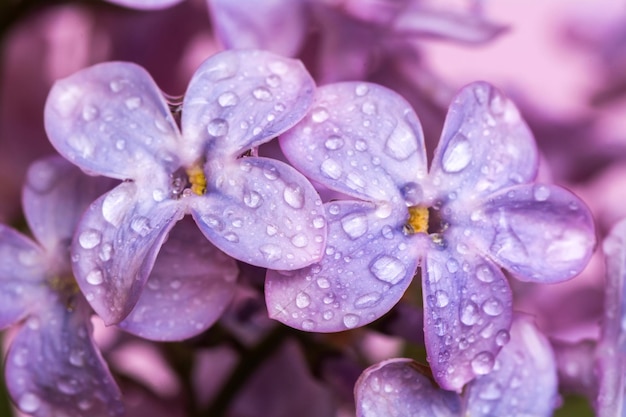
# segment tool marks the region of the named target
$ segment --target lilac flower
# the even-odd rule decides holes
[[[334,332],[365,325],[389,311],[402,297],[420,265],[424,306],[424,329],[428,358],[436,380],[445,389],[460,390],[467,381],[490,371],[503,340],[507,338],[511,317],[511,291],[501,268],[524,281],[551,283],[570,279],[580,272],[590,257],[595,243],[593,220],[587,208],[577,197],[557,186],[533,183],[539,160],[533,138],[514,105],[497,90],[486,83],[473,83],[461,90],[450,107],[438,148],[428,171],[420,123],[407,102],[387,88],[365,83],[340,83],[320,88],[310,114],[280,139],[285,156],[308,177],[346,195],[346,199],[325,203],[330,228],[324,258],[318,263],[291,273],[269,271],[266,280],[266,298],[270,316],[291,326],[309,331]]]
[[[365,370],[355,385],[355,398],[357,410],[357,417],[444,416],[448,417],[475,416],[505,416],[520,417],[525,416],[550,417],[557,403],[557,382],[554,355],[547,340],[527,317],[522,317],[514,321],[511,329],[510,340],[499,353],[493,371],[472,381],[461,396],[438,388],[426,375],[426,371],[422,370],[418,364],[409,359],[391,359],[375,365]]]
[[[121,415],[123,411],[119,390],[92,337],[91,310],[73,280],[70,268],[69,245],[77,219],[90,202],[112,185],[108,180],[88,178],[63,159],[53,157],[37,161],[30,167],[23,193],[23,204],[28,224],[37,242],[6,226],[0,224],[0,329],[26,319],[25,323],[18,331],[9,350],[5,368],[7,387],[12,398],[21,411],[36,416],[64,415],[71,416],[96,415]]]
[[[319,197],[308,181],[291,167],[279,161],[243,154],[287,130],[302,118],[312,103],[314,83],[300,62],[259,51],[227,51],[215,55],[204,62],[193,76],[179,110],[182,114],[180,131],[162,94],[146,72],[135,64],[118,62],[95,65],[56,83],[52,89],[45,107],[45,126],[51,141],[61,154],[86,171],[126,181],[92,204],[78,226],[72,247],[74,272],[79,285],[94,309],[107,324],[118,323],[127,316],[139,299],[158,252],[170,229],[186,214],[191,214],[201,231],[215,246],[229,255],[251,264],[278,269],[301,268],[320,259],[325,242],[326,225]]]
[[[162,9],[170,7],[182,2],[184,0],[107,0],[108,2],[113,3],[118,5],[135,9],[154,10]]]

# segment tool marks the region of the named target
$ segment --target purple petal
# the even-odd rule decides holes
[[[535,178],[537,170],[538,156],[534,138],[513,103],[498,90],[486,83],[480,82],[471,84],[462,89],[449,108],[440,142],[435,152],[431,172],[431,179],[438,192],[443,196],[455,191],[461,201],[467,202],[512,185],[529,182]]]
[[[168,232],[183,215],[181,206],[175,200],[166,200],[158,204],[150,197],[143,195],[134,182],[124,182],[97,200],[89,207],[77,228],[72,247],[72,266],[78,284],[93,308],[107,325],[115,324],[125,318],[137,301],[154,263],[157,254]]]
[[[6,375],[7,385],[11,396],[21,411],[37,417],[45,417],[54,415],[81,416],[119,416],[123,414],[120,392],[93,340],[89,308],[79,295],[71,309],[55,301],[38,306],[41,310],[36,316],[32,316],[18,333],[9,350],[6,365]]]
[[[484,253],[491,257],[499,264],[513,273],[521,280],[551,283],[570,279],[581,272],[588,263],[596,243],[594,223],[590,211],[582,201],[565,189],[551,185],[535,184],[512,187],[492,196],[477,210],[471,214],[475,228],[480,231],[474,234],[474,244]]]
[[[88,205],[114,185],[114,181],[109,179],[88,176],[66,160],[58,156],[52,156],[35,161],[29,168],[23,192],[23,203],[25,215],[31,231],[38,241],[51,252],[60,244],[67,245],[71,242],[77,224],[81,216]],[[67,248],[64,247],[62,254],[65,258]]]
[[[31,310],[33,301],[41,294],[41,287],[44,281],[48,268],[45,262],[45,255],[40,247],[31,240],[14,230],[0,223],[0,330],[16,322],[25,316]]]
[[[176,5],[184,0],[106,0],[106,1],[122,6],[134,9],[147,10],[155,10],[167,8]]]
[[[108,62],[89,67],[55,83],[47,99],[44,115],[46,131],[53,146],[65,157],[84,170],[119,179],[154,176],[154,168],[163,165],[174,159],[181,140],[174,120],[162,94],[148,73],[141,67],[131,63],[119,62]]]
[[[219,159],[224,156],[235,156],[270,140],[295,124],[305,115],[312,103],[315,85],[313,80],[300,61],[281,57],[268,52],[257,51],[227,50],[214,55],[205,61],[195,73],[188,87],[183,104],[182,117],[182,128],[186,141],[190,143],[193,149],[206,149],[208,159]],[[186,152],[190,155],[199,156],[200,151]]]
[[[405,211],[390,212],[365,202],[339,201],[325,204],[329,223],[329,236],[325,254],[321,261],[309,267],[292,272],[282,273],[268,269],[265,291],[268,312],[271,317],[293,327],[307,331],[326,332],[340,331],[365,325],[385,314],[398,302],[409,285],[416,270],[419,254],[420,241],[407,238],[402,231]]]
[[[597,372],[599,384],[596,405],[596,412],[599,417],[621,416],[623,412],[625,367],[626,337],[623,325],[626,315],[626,288],[625,284],[626,270],[626,220],[622,220],[614,226],[602,246],[606,261],[605,309],[602,326],[602,332],[596,355],[597,359]]]
[[[356,413],[357,417],[429,417],[433,416],[442,417],[457,417],[461,415],[461,400],[457,394],[439,389],[425,374],[424,367],[409,359],[395,358],[374,365],[365,370],[355,385],[355,391]]]
[[[511,321],[512,297],[510,288],[501,270],[491,262],[476,255],[463,248],[462,252],[451,250],[455,247],[462,248],[453,230],[448,229],[450,237],[446,237],[447,250],[434,245],[428,252],[423,269],[424,323],[424,332],[428,358],[435,379],[443,389],[454,390],[460,392],[465,384],[477,376],[490,372],[494,364],[494,360],[508,335],[508,331]]]
[[[554,355],[547,339],[539,331],[528,317],[517,317],[511,327],[510,340],[503,348],[497,358],[493,372],[478,378],[469,385],[466,393],[467,415],[476,416],[482,415],[497,416],[524,416],[547,417],[551,416],[558,402],[558,383]]]
[[[301,268],[319,260],[322,255],[326,237],[326,223],[320,197],[308,180],[287,164],[267,158],[247,157],[223,164],[215,162],[208,170],[215,175],[208,178],[207,194],[190,200],[191,213],[205,235],[214,245],[235,258],[254,265],[282,270]]]
[[[426,177],[426,157],[421,126],[409,104],[400,96],[387,88],[373,84],[348,82],[329,85],[318,89],[313,107],[308,116],[280,138],[280,144],[289,161],[307,176],[333,189],[358,198],[369,200],[373,199],[391,202],[399,199],[398,188],[409,195],[402,196],[415,204],[421,200],[421,188],[416,182]]]
[[[305,5],[302,0],[267,0],[260,4],[255,0],[240,1],[224,0],[207,0],[210,11],[215,33],[226,49],[256,49],[267,50],[285,56],[294,56],[300,49],[307,33],[307,23]]]
[[[137,303],[127,318],[120,323],[121,328],[140,337],[155,340],[182,340],[196,335],[210,327],[221,315],[233,297],[238,270],[235,260],[220,251],[208,242],[191,219],[183,219],[171,231],[157,258],[152,271]]]

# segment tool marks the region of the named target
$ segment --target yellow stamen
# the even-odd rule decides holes
[[[202,167],[194,166],[186,170],[189,180],[191,184],[191,191],[197,195],[204,195],[206,191],[207,181]]]
[[[413,206],[408,208],[409,212],[409,218],[407,224],[410,233],[426,233],[428,230],[428,224],[429,216],[427,207]]]

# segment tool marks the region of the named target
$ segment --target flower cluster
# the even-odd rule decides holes
[[[564,119],[555,112],[541,110],[519,90],[500,81],[451,80],[427,51],[440,43],[479,46],[504,40],[512,31],[486,14],[488,0],[265,0],[112,0],[49,5],[45,0],[23,0],[0,6],[0,36],[7,59],[0,64],[0,341],[5,350],[4,383],[0,384],[0,414],[60,417],[153,415],[254,417],[523,416],[550,417],[556,412],[583,417],[575,404],[587,403],[599,417],[614,417],[624,413],[626,292],[626,212],[617,196],[626,185],[626,161],[614,120],[591,111]],[[606,109],[622,96],[612,55],[589,101]],[[570,46],[619,52],[619,32],[570,32]]]

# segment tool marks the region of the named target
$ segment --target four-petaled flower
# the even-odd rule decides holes
[[[558,186],[534,183],[539,159],[533,137],[513,104],[492,86],[481,82],[464,87],[453,101],[429,170],[420,123],[409,104],[392,90],[366,83],[338,83],[319,88],[312,110],[306,118],[279,139],[286,157],[305,175],[350,198],[325,203],[329,227],[325,256],[320,262],[294,272],[267,271],[266,294],[269,315],[291,326],[309,331],[330,332],[365,325],[389,311],[403,295],[420,266],[424,306],[424,330],[428,358],[437,382],[445,389],[460,391],[467,381],[491,371],[497,353],[507,338],[511,319],[512,294],[501,267],[520,280],[548,283],[571,279],[587,264],[595,244],[594,228],[590,212],[578,198]]]
[[[94,202],[78,225],[72,248],[73,269],[79,286],[94,309],[108,325],[118,323],[126,317],[138,301],[159,250],[170,230],[186,213],[191,215],[209,241],[230,256],[254,265],[282,270],[300,268],[319,260],[325,244],[326,226],[323,208],[317,192],[304,176],[283,162],[255,156],[255,148],[289,129],[306,114],[313,100],[314,83],[300,62],[260,51],[225,51],[208,58],[193,75],[180,109],[180,129],[163,95],[145,70],[133,64],[117,62],[96,65],[55,83],[46,102],[45,126],[51,142],[61,154],[85,171],[123,180],[121,184]]]
[[[55,415],[79,416],[86,415],[121,415],[123,411],[120,392],[92,337],[91,309],[80,292],[71,274],[69,247],[77,221],[87,205],[113,185],[112,180],[88,177],[59,156],[36,161],[29,169],[23,192],[23,204],[26,220],[37,242],[4,225],[0,225],[0,329],[26,318],[10,347],[5,367],[7,386],[11,396],[20,410],[31,415],[43,417]]]

